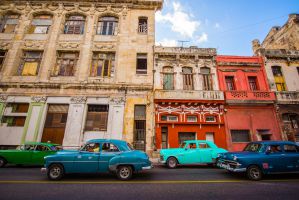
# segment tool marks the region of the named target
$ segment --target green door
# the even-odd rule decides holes
[[[35,148],[35,145],[31,144],[27,144],[22,146],[21,147],[17,153],[15,153],[12,159],[12,162],[10,163],[17,164],[30,164],[31,162],[31,160],[32,154]]]

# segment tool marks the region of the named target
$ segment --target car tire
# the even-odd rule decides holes
[[[175,157],[171,157],[167,159],[167,166],[168,168],[173,169],[177,167],[178,163],[177,159]]]
[[[0,158],[0,168],[4,167],[7,163],[6,159],[5,159],[1,157]]]
[[[62,165],[60,164],[52,164],[48,169],[47,173],[48,179],[53,180],[60,180],[64,175],[64,169]]]
[[[248,167],[246,172],[247,176],[250,180],[257,181],[262,179],[263,174],[261,170],[258,166],[254,165],[253,165],[249,167]]]
[[[123,181],[124,181],[128,180],[132,178],[133,172],[132,167],[127,165],[123,165],[125,166],[119,166],[116,173],[118,178],[119,179]]]

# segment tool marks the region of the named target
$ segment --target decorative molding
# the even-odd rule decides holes
[[[47,97],[45,96],[35,96],[31,97],[32,102],[39,103],[45,103],[47,99]]]
[[[60,43],[58,44],[58,48],[66,49],[70,49],[79,48],[80,46],[80,44],[78,43],[71,43],[67,42],[65,43]]]
[[[11,45],[10,42],[0,42],[0,48],[5,50],[9,49]]]
[[[115,45],[111,44],[94,44],[94,49],[97,50],[115,50],[116,46],[115,48]]]
[[[43,49],[45,44],[44,42],[36,41],[25,41],[24,45],[23,43],[23,48],[34,48]]]
[[[85,103],[87,99],[87,97],[85,96],[74,96],[76,97],[71,97],[70,101],[72,102],[70,103],[78,103],[76,104],[81,103]]]
[[[8,98],[8,96],[6,95],[0,95],[0,102],[6,102],[6,101]]]
[[[114,98],[110,98],[109,102],[112,104],[125,104],[125,98],[123,97],[116,97]]]

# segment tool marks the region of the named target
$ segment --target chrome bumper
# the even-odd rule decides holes
[[[41,167],[41,172],[42,174],[46,174],[47,172],[47,168],[43,167],[42,169]]]
[[[151,164],[150,166],[142,167],[142,170],[149,170],[153,168],[153,166]]]
[[[248,169],[244,168],[238,168],[242,165],[238,163],[238,165],[234,168],[230,167],[230,165],[228,164],[224,164],[220,162],[218,162],[217,165],[219,167],[227,170],[233,172],[244,172]]]

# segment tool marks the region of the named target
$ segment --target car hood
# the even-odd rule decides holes
[[[232,159],[233,161],[234,156],[239,157],[237,158],[250,156],[255,155],[259,154],[256,152],[243,151],[240,151],[238,152],[233,152],[221,153],[220,156],[221,158],[226,159]]]

